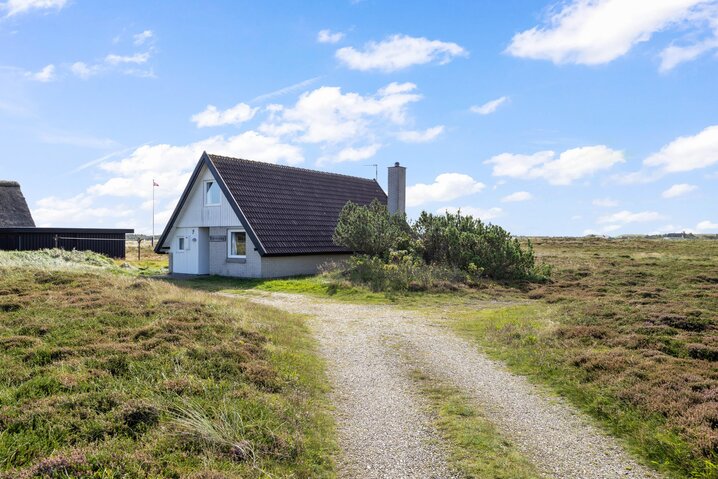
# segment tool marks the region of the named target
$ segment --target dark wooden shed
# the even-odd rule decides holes
[[[0,228],[0,250],[15,250],[19,251],[36,250],[48,248],[59,248],[67,250],[89,250],[115,258],[125,258],[126,235],[135,232],[131,229],[105,229],[83,228]]]
[[[36,228],[29,208],[18,182],[0,180],[0,250],[9,250],[24,251],[51,248],[86,250],[92,251],[116,258],[125,258],[125,235],[135,231],[131,229],[60,228]]]

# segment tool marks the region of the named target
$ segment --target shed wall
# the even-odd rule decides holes
[[[20,232],[0,230],[0,250],[11,250],[28,251],[53,248],[57,247],[66,250],[91,251],[115,258],[125,258],[125,231],[117,232],[100,232],[64,230],[60,229],[44,230],[39,228],[34,231],[24,231]]]

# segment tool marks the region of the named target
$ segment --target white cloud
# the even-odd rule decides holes
[[[72,73],[78,77],[82,79],[87,79],[101,72],[101,68],[97,65],[90,66],[83,62],[74,62],[70,68]]]
[[[154,34],[152,30],[144,30],[143,32],[133,35],[133,44],[136,46],[140,46],[142,45],[154,36]]]
[[[397,134],[397,136],[401,141],[409,143],[423,143],[432,141],[442,134],[445,128],[443,125],[439,125],[422,131],[402,131]]]
[[[531,193],[524,191],[519,191],[505,196],[500,200],[503,202],[518,202],[527,201],[533,199],[533,195]]]
[[[138,53],[131,55],[126,55],[108,54],[105,58],[105,62],[110,65],[129,64],[144,64],[149,60],[150,56],[150,52],[145,52],[143,53]]]
[[[619,205],[619,202],[613,199],[609,198],[602,198],[598,199],[594,199],[591,203],[595,206],[608,208],[615,207]]]
[[[406,191],[406,203],[408,207],[418,206],[425,203],[436,201],[450,201],[457,198],[480,192],[486,185],[475,180],[469,175],[457,173],[444,173],[437,176],[432,184],[418,184],[408,187]]]
[[[268,93],[263,94],[256,97],[251,100],[250,103],[260,102],[262,101],[296,91],[305,87],[315,82],[322,77],[314,77],[291,85],[286,87],[281,88]]]
[[[55,67],[53,64],[49,64],[39,71],[35,73],[27,72],[27,77],[33,80],[41,82],[49,82],[55,80]]]
[[[6,16],[9,17],[35,10],[48,10],[52,9],[59,10],[66,6],[67,0],[8,0],[5,2],[0,4],[0,10],[6,11]]]
[[[567,185],[576,180],[610,168],[614,165],[625,161],[623,152],[611,149],[603,145],[598,145],[571,149],[563,152],[557,157],[555,151],[543,151],[530,155],[504,153],[493,157],[483,163],[493,165],[493,175],[527,179],[543,179],[554,185]]]
[[[317,41],[321,43],[328,43],[333,44],[337,43],[342,40],[346,35],[342,32],[333,32],[328,29],[324,29],[319,31],[317,35]]]
[[[195,122],[198,128],[207,127],[212,127],[224,125],[238,125],[252,119],[258,110],[258,108],[253,108],[243,102],[223,111],[219,111],[214,105],[208,105],[205,110],[192,116],[190,121]]]
[[[694,30],[679,44],[673,42],[661,52],[660,57],[661,58],[660,71],[664,73],[671,70],[680,64],[694,60],[700,56],[712,50],[718,49],[718,4],[711,2],[703,4],[692,12],[686,23],[692,24],[695,30],[700,30],[701,23],[707,25],[710,32],[707,37],[699,37]]]
[[[117,71],[123,74],[135,76],[143,78],[157,78],[152,68],[147,68],[146,65],[149,61],[152,55],[152,48],[148,51],[129,55],[107,54],[101,61],[91,64],[81,61],[74,62],[69,68],[74,75],[85,80],[102,73]]]
[[[718,232],[718,223],[715,223],[708,220],[704,220],[704,221],[699,222],[696,228],[699,231],[705,232],[707,231],[711,231]]]
[[[122,205],[115,205],[111,207],[98,207],[95,203],[95,198],[83,193],[70,198],[64,199],[56,197],[48,197],[38,200],[32,211],[33,217],[39,227],[58,226],[87,226],[88,224],[114,226],[114,222],[119,218],[129,218],[133,213],[132,209]]]
[[[704,168],[718,163],[718,124],[706,128],[694,136],[687,136],[679,137],[663,147],[660,151],[650,156],[644,161],[644,165],[661,168],[663,172],[669,173],[690,171],[696,169]]]
[[[714,38],[691,45],[685,46],[680,46],[672,45],[664,49],[661,53],[661,63],[659,69],[663,73],[671,70],[680,64],[686,62],[691,61],[697,58],[701,55],[711,50],[718,48],[718,39]]]
[[[598,224],[607,224],[612,225],[616,224],[621,225],[632,223],[653,222],[662,219],[662,215],[656,212],[652,211],[636,212],[636,213],[625,210],[619,212],[599,217],[597,221]]]
[[[481,115],[488,115],[495,112],[498,108],[508,100],[508,97],[504,96],[487,102],[482,105],[478,106],[472,106],[470,109],[471,112],[480,114]]]
[[[496,207],[485,209],[469,206],[458,207],[448,206],[437,210],[437,213],[442,214],[447,212],[454,214],[458,212],[465,216],[470,216],[486,221],[499,217],[503,214],[503,209]]]
[[[235,136],[226,138],[220,135],[183,146],[176,146],[167,144],[155,145],[144,145],[134,150],[128,157],[115,161],[104,162],[99,165],[100,169],[112,176],[105,181],[89,188],[87,193],[97,196],[139,197],[146,198],[152,194],[150,189],[137,186],[151,184],[153,177],[162,186],[156,190],[158,197],[175,197],[181,193],[193,168],[200,157],[203,151],[230,156],[244,158],[272,163],[282,162],[290,164],[298,164],[304,161],[301,149],[293,145],[282,143],[276,138],[265,136],[254,131],[247,131]]]
[[[443,64],[450,62],[454,57],[467,55],[466,50],[457,44],[435,40],[431,40],[421,37],[412,37],[405,35],[393,35],[380,42],[370,42],[364,45],[362,52],[352,47],[346,47],[339,49],[336,53],[336,57],[349,68],[362,71],[375,70],[390,72],[401,70],[411,66],[436,62]]]
[[[699,188],[695,185],[687,184],[677,184],[673,185],[662,193],[662,197],[667,199],[671,198],[675,198],[689,193]]]
[[[293,107],[272,106],[270,118],[260,126],[260,131],[273,136],[291,135],[298,141],[308,143],[336,143],[346,141],[354,141],[372,134],[371,125],[380,120],[399,125],[406,123],[406,109],[408,105],[421,99],[421,95],[414,92],[417,86],[412,83],[391,83],[373,95],[363,96],[354,92],[343,93],[339,87],[323,86],[312,91],[303,93]]]
[[[574,0],[567,3],[562,3],[556,11],[551,12],[547,26],[535,27],[515,35],[507,49],[508,53],[517,57],[549,60],[557,64],[572,63],[591,65],[606,63],[624,55],[635,45],[649,40],[653,34],[692,17],[697,14],[695,7],[707,3],[707,0]]]
[[[379,144],[374,144],[363,147],[356,148],[354,147],[347,147],[341,150],[334,156],[325,156],[320,158],[317,162],[318,164],[335,163],[351,162],[369,159],[375,155],[382,146]]]

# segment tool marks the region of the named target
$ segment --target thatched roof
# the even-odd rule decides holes
[[[21,191],[19,183],[12,181],[6,181],[0,180],[0,228],[21,227],[36,227],[26,201]]]

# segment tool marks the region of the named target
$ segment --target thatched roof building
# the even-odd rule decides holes
[[[0,180],[0,228],[35,227],[35,224],[25,198],[22,193],[19,183],[12,181],[6,181]]]

